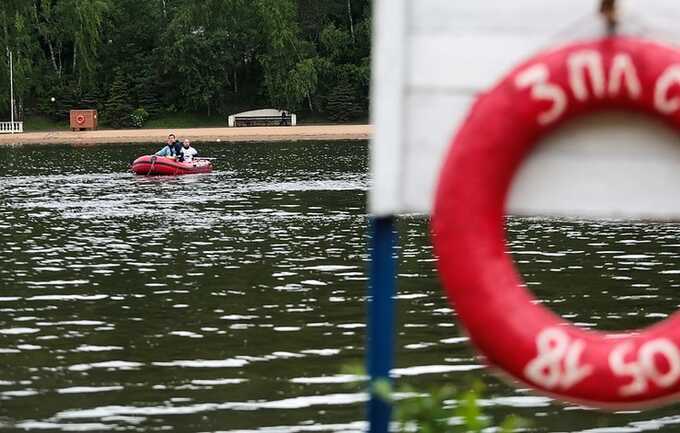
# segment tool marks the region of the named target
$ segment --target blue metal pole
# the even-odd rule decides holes
[[[371,382],[371,386],[381,380],[389,380],[389,373],[393,364],[394,338],[394,300],[396,281],[396,262],[395,257],[396,235],[394,217],[371,218],[371,261],[369,289],[367,360],[368,371]],[[370,433],[388,433],[392,409],[391,403],[372,393],[368,405],[368,417],[370,425]]]

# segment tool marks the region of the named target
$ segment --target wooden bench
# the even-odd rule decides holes
[[[236,114],[230,115],[227,120],[229,127],[245,127],[268,126],[296,126],[297,122],[297,118],[296,114],[287,112],[280,111],[276,109],[261,109],[259,110],[253,110]]]
[[[234,126],[239,127],[268,126],[291,126],[292,122],[292,117],[289,115],[285,116],[253,116],[235,117]]]

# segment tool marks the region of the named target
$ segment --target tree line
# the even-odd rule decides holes
[[[343,121],[365,116],[368,109],[368,92],[370,73],[371,13],[370,0],[2,0],[0,7],[0,43],[5,49],[0,58],[0,115],[8,120],[10,108],[8,52],[13,52],[16,111],[18,118],[35,113],[65,120],[71,108],[97,108],[104,121],[115,127],[141,126],[147,118],[174,112],[195,112],[224,115],[245,109],[269,107],[310,113],[315,116]]]

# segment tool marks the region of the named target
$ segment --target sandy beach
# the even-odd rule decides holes
[[[0,135],[0,145],[51,144],[64,144],[87,145],[113,143],[139,143],[160,142],[164,141],[169,133],[174,133],[179,138],[188,138],[195,142],[213,142],[284,141],[315,140],[366,140],[370,138],[372,131],[371,125],[314,125],[310,126],[282,127],[220,128],[164,129],[139,129],[82,131],[76,132],[68,131],[34,132],[15,134],[6,134]]]

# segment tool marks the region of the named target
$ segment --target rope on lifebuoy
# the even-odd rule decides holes
[[[618,12],[617,7],[616,0],[602,0],[600,7],[600,13],[604,19],[607,29],[608,34],[612,35],[616,32],[618,24]]]
[[[81,114],[80,114],[76,116],[76,123],[79,125],[83,125],[85,122],[85,116]]]

